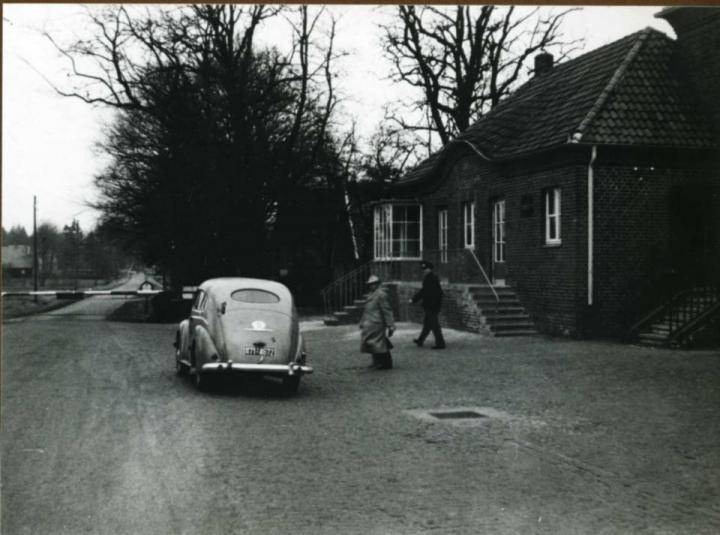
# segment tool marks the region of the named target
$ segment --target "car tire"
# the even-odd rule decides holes
[[[284,393],[289,396],[297,394],[300,382],[300,375],[294,375],[290,376],[283,377],[282,381],[282,385]]]
[[[194,383],[197,390],[203,392],[207,391],[208,387],[209,377],[201,371],[198,365],[195,352],[195,343],[191,347],[191,359],[192,365],[195,369],[194,378]]]
[[[176,350],[175,354],[176,372],[176,376],[186,376],[189,372],[189,367],[181,362],[180,357],[180,341],[179,336],[176,339]]]
[[[210,377],[206,374],[198,370],[195,371],[194,380],[195,386],[199,392],[207,392],[209,388]]]

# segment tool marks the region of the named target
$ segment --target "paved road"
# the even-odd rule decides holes
[[[303,324],[316,373],[304,379],[297,397],[286,400],[274,383],[224,383],[208,394],[196,393],[190,380],[174,376],[171,325],[116,323],[99,319],[120,302],[98,298],[49,314],[3,324],[2,415],[2,534],[199,534],[260,533],[294,534],[659,533],[716,533],[720,531],[720,416],[720,359],[716,353],[661,352],[606,344],[529,339],[495,340],[449,331],[447,352],[416,349],[410,342],[416,327],[403,324],[396,335],[396,369],[389,372],[367,371],[367,358],[357,353],[358,335],[352,327],[324,328],[316,321]],[[442,420],[427,414],[451,409],[480,412],[485,418]]]

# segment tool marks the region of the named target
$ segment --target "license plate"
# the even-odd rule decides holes
[[[245,347],[245,355],[254,356],[273,357],[275,354],[275,347]]]

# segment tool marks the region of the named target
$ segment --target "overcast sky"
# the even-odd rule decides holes
[[[105,109],[88,105],[78,100],[57,96],[44,78],[60,84],[66,76],[67,63],[41,34],[43,28],[63,38],[82,33],[84,27],[83,8],[79,5],[5,4],[3,8],[2,225],[6,229],[19,224],[32,231],[33,194],[38,197],[38,223],[50,222],[61,228],[77,217],[83,230],[90,231],[99,215],[86,205],[95,198],[92,178],[107,163],[94,147],[101,140],[104,126],[112,120],[112,113]],[[340,88],[346,97],[344,111],[348,120],[355,119],[360,135],[369,136],[382,118],[382,108],[385,103],[398,97],[398,89],[386,80],[390,65],[382,58],[377,23],[390,15],[391,7],[343,6],[327,6],[339,17],[337,46],[351,54],[344,61]],[[572,37],[586,37],[586,52],[649,25],[675,37],[666,21],[654,18],[660,7],[587,7],[567,18],[564,29]],[[268,30],[262,39],[267,42],[286,41],[291,37],[285,28],[278,26]]]

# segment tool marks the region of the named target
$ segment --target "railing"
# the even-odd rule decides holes
[[[366,292],[366,280],[372,274],[376,275],[383,281],[398,280],[420,282],[424,276],[420,267],[420,259],[394,259],[392,260],[374,260],[360,266],[335,281],[323,289],[321,293],[325,314],[329,315],[361,298]],[[501,301],[480,261],[471,249],[425,250],[421,259],[435,264],[435,272],[441,279],[455,283],[486,284],[492,291],[496,304]]]
[[[480,270],[483,276],[486,283],[491,290],[495,298],[496,302],[496,309],[500,301],[499,295],[494,288],[487,274],[479,260],[472,249],[465,249],[466,252],[470,254]]]
[[[366,290],[366,283],[369,276],[374,273],[372,269],[374,262],[371,261],[361,265],[333,282],[321,290],[321,294],[325,315],[329,315],[336,311],[340,310],[365,294]]]
[[[691,334],[690,326],[696,328],[700,326],[697,320],[703,317],[712,309],[720,303],[720,288],[713,286],[703,286],[682,291],[674,295],[666,302],[649,313],[630,328],[631,335],[635,337],[644,329],[655,323],[666,323],[668,327],[668,342],[680,342],[682,338]]]

